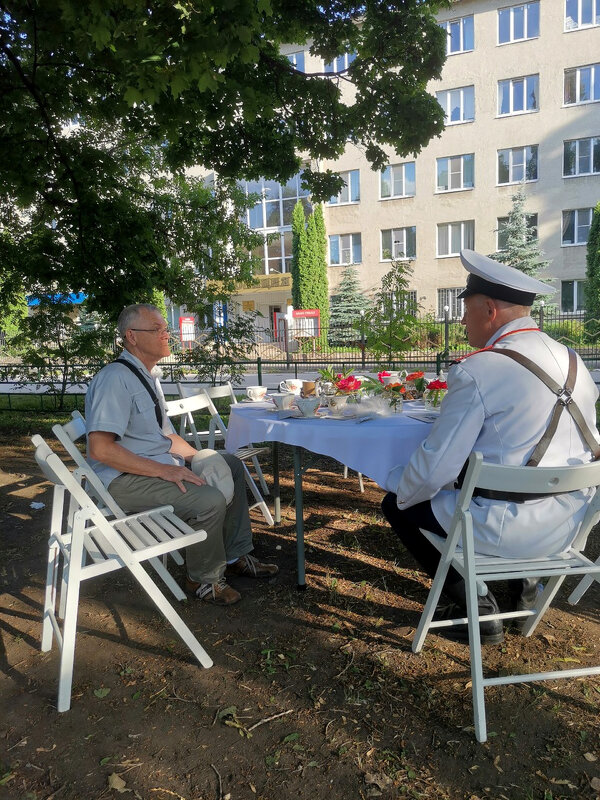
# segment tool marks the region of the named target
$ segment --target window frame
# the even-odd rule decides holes
[[[388,263],[393,260],[408,261],[416,259],[416,225],[411,226],[405,226],[398,228],[384,229],[380,229],[380,262],[384,262]],[[414,252],[402,256],[394,254],[394,245],[399,242],[394,238],[397,233],[402,232],[404,246],[403,250],[406,254],[407,248],[407,231],[413,231],[414,245]],[[384,235],[388,230],[391,234],[391,258],[384,258],[384,245],[383,241]]]
[[[527,183],[536,182],[539,178],[539,144],[528,145],[508,148],[500,148],[497,150],[496,163],[496,176],[497,186],[504,186],[517,184],[523,182]],[[509,158],[508,167],[509,177],[508,181],[500,181],[500,153],[509,153]],[[515,167],[513,154],[519,151],[523,154],[523,178],[515,178],[513,173]],[[527,178],[528,166],[529,161],[527,157],[527,151],[530,150],[532,156],[535,148],[535,157],[536,173],[535,178]]]
[[[589,232],[592,223],[594,207],[583,207],[575,209],[563,209],[561,221],[561,247],[573,247],[586,246],[589,236]],[[565,214],[573,214],[573,229],[575,242],[564,242],[565,226]],[[579,220],[580,212],[588,212],[589,223],[582,226]],[[584,241],[580,241],[578,237],[578,232],[583,227],[587,228],[587,235]]]
[[[568,107],[584,105],[600,102],[600,61],[595,63],[582,65],[577,67],[569,68],[564,70],[563,87],[563,106]],[[590,91],[593,96],[595,83],[598,82],[599,92],[599,96],[596,98],[592,97],[585,100],[577,99],[572,102],[567,102],[566,96],[567,94],[567,76],[575,72],[575,94],[578,99],[581,91],[581,71],[591,69],[590,84]]]
[[[437,288],[437,318],[441,320],[445,319],[444,308],[447,305],[449,309],[449,319],[452,320],[462,319],[465,313],[464,298],[458,298],[458,295],[463,291],[465,287],[459,287]],[[442,293],[447,293],[446,300],[442,299]]]
[[[443,194],[461,191],[471,191],[475,186],[475,153],[466,153],[457,155],[442,157],[436,159],[436,194]],[[454,170],[450,170],[451,162],[460,159],[460,187],[451,187],[451,176],[458,173]],[[440,188],[439,182],[440,176],[440,163],[445,161],[448,162],[446,171],[448,175],[448,189]],[[465,164],[465,159],[470,157],[472,160],[472,185],[468,186],[464,186]]]
[[[523,2],[501,8],[497,10],[497,46],[503,46],[526,41],[530,41],[539,37],[540,7],[539,0],[528,0],[527,2]],[[506,11],[510,12],[509,22],[510,34],[510,38],[505,41],[500,41],[500,17],[501,13]],[[525,35],[519,38],[514,38],[514,11],[519,8],[523,9],[523,27]],[[537,6],[537,19],[538,25],[537,32],[533,35],[527,35],[529,24],[529,8],[532,6]]]
[[[338,173],[343,179],[346,187],[341,189],[338,195],[329,198],[327,202],[327,206],[352,205],[360,203],[360,169],[338,171]],[[357,198],[352,200],[355,184],[353,176],[356,176],[356,180]],[[341,200],[340,198],[346,189],[348,193],[348,200]]]
[[[538,240],[538,234],[539,216],[537,212],[524,213],[526,223],[528,230],[532,231],[534,235],[530,240]],[[495,231],[496,237],[496,252],[504,252],[505,248],[500,246],[501,245],[500,238],[502,225],[505,221],[508,222],[509,217],[508,216],[498,217],[496,219],[497,226]]]
[[[357,57],[357,53],[353,51],[343,53],[335,57],[332,61],[329,62],[323,61],[323,71],[329,75],[335,75],[340,73],[346,71]],[[343,65],[340,69],[338,63],[343,58]]]
[[[350,264],[362,264],[362,238],[360,232],[353,232],[349,233],[332,234],[328,235],[328,265],[334,267],[340,266],[344,267]],[[349,248],[344,248],[349,250],[352,255],[353,261],[342,261],[342,255],[343,250],[340,245],[340,240],[345,236],[350,237],[349,244]],[[340,260],[336,262],[332,261],[332,240],[337,238],[338,242],[337,248]],[[360,248],[360,260],[358,261],[354,260],[354,254],[357,243]],[[356,242],[355,237],[358,237],[358,242]]]
[[[564,33],[570,33],[574,31],[587,29],[600,26],[600,0],[592,0],[592,18],[596,20],[595,22],[587,23],[580,23],[583,0],[574,0],[577,4],[577,15],[578,19],[576,24],[572,26],[567,26],[567,9],[569,4],[569,0],[565,0],[564,11]]]
[[[512,78],[502,79],[497,82],[497,118],[501,118],[539,112],[540,107],[539,94],[539,73],[533,73],[533,74],[518,76]],[[528,93],[527,80],[536,78],[535,99],[536,97],[536,107],[530,108],[525,107],[521,110],[514,110],[514,89],[516,82],[523,81],[523,96],[524,104],[526,107]],[[501,112],[501,86],[507,83],[510,85],[510,110],[507,112]]]
[[[560,299],[560,309],[562,314],[576,314],[585,311],[585,291],[586,279],[572,278],[574,279],[561,280]],[[565,309],[564,306],[564,301],[563,297],[565,284],[573,284],[572,303],[573,308]]]
[[[412,197],[416,197],[416,161],[409,161],[395,164],[388,164],[384,169],[379,171],[379,199],[384,201]],[[403,194],[394,194],[395,177],[394,172],[401,168],[402,172],[402,180]],[[413,193],[407,195],[406,190],[407,179],[406,176],[406,167],[412,166],[413,175],[412,182],[414,189]],[[383,196],[382,191],[383,175],[389,168],[390,174],[389,180],[390,186],[390,196]]]
[[[469,123],[475,121],[475,87],[473,83],[469,85],[457,87],[436,92],[436,99],[443,110],[445,115],[445,123],[446,127],[456,125]],[[460,112],[460,119],[454,120],[450,119],[452,109],[450,100],[452,92],[460,92],[460,98],[459,106]],[[465,100],[465,90],[472,89],[472,96],[473,118],[464,118]],[[444,105],[440,101],[440,95],[446,95],[446,101]]]
[[[586,176],[600,175],[600,134],[598,136],[582,137],[576,139],[563,140],[563,178],[574,178]],[[590,142],[590,151],[589,158],[591,171],[580,171],[579,167],[580,163],[580,142]],[[575,144],[575,150],[574,161],[575,171],[569,175],[565,170],[566,158],[566,148],[568,144]],[[594,156],[597,150],[597,157],[598,169],[594,170],[594,164],[596,160]]]
[[[286,57],[296,71],[304,73],[305,71],[305,53],[304,49],[299,51],[295,51],[291,53],[286,54]],[[297,56],[301,56],[302,64],[300,68],[297,63],[298,59]]]
[[[473,52],[475,48],[474,14],[470,14],[453,18],[439,24],[445,30],[447,35],[446,46],[446,56],[457,55],[468,52]],[[456,50],[451,50],[451,26],[456,23],[460,23],[460,48]],[[471,33],[473,41],[471,47],[464,47],[465,33],[465,25],[467,20],[471,20]]]
[[[468,243],[470,249],[474,249],[475,235],[475,219],[465,220],[453,221],[442,223],[438,223],[436,227],[436,258],[453,258],[459,256],[461,250],[468,246],[465,243],[466,226],[471,224],[471,234],[472,242]],[[450,252],[441,254],[439,251],[439,242],[440,228],[445,227],[448,229],[448,243]],[[461,243],[459,249],[455,252],[451,250],[452,234],[451,226],[455,226],[460,224],[460,235]]]

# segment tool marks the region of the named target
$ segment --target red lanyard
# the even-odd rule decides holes
[[[461,361],[473,355],[493,349],[496,343],[508,336],[519,333],[526,332],[539,331],[538,326],[533,328],[526,328],[509,331],[503,334],[496,339],[493,344],[463,356],[460,360]]]

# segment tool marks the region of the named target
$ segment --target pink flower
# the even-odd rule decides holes
[[[378,379],[382,384],[384,383],[383,378],[389,376],[390,376],[391,373],[386,371],[382,371],[378,373]]]
[[[437,379],[428,383],[427,388],[429,390],[435,391],[436,390],[444,390],[448,389],[446,381],[441,381]]]
[[[338,379],[335,384],[338,391],[342,393],[351,393],[359,390],[362,384],[361,380],[358,380],[352,375],[342,379],[341,375],[338,375]]]

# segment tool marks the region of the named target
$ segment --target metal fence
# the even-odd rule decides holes
[[[459,320],[447,318],[442,320],[424,316],[413,321],[408,332],[398,333],[397,326],[380,329],[376,340],[363,321],[358,321],[355,325],[333,326],[321,331],[319,336],[307,336],[306,327],[279,326],[278,330],[262,327],[255,330],[254,343],[245,348],[242,359],[233,362],[240,370],[251,373],[257,372],[259,382],[263,382],[263,376],[271,371],[284,371],[296,375],[331,365],[340,369],[352,369],[369,372],[384,367],[396,369],[421,369],[432,372],[447,368],[452,361],[472,350],[466,340],[465,331]],[[8,363],[2,361],[0,352],[0,384],[4,385],[4,396],[0,396],[0,409],[10,407],[10,397],[5,390],[29,384],[42,384],[37,396],[57,394],[52,385],[67,382],[69,395],[85,394],[85,385],[102,364],[70,364],[66,371],[55,364],[48,365],[42,380],[42,370],[20,363],[17,357]],[[583,313],[565,315],[542,307],[533,314],[540,327],[552,337],[574,348],[591,369],[600,365],[600,329],[600,325],[593,325],[586,321]],[[197,330],[195,343],[182,343],[174,336],[172,355],[161,362],[167,381],[175,381],[182,370],[193,371],[193,363],[187,362],[184,347],[202,346],[206,338],[204,330]],[[220,347],[223,355],[227,356],[227,331],[225,327]]]

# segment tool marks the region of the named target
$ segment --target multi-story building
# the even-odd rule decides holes
[[[402,158],[389,151],[389,164],[382,172],[373,172],[360,150],[350,144],[339,160],[320,164],[342,173],[346,187],[324,207],[328,239],[330,293],[334,295],[345,263],[356,263],[365,294],[375,291],[393,256],[412,258],[411,289],[422,310],[441,316],[446,305],[454,317],[463,313],[457,295],[466,283],[458,252],[465,246],[489,254],[502,248],[503,229],[515,190],[523,182],[529,224],[536,229],[542,251],[550,263],[548,274],[557,288],[561,311],[570,312],[582,308],[587,237],[593,209],[600,198],[600,0],[533,0],[515,3],[498,0],[459,0],[439,14],[439,23],[447,30],[447,58],[441,79],[429,85],[446,113],[446,130],[415,157]],[[249,225],[266,233],[280,232],[280,238],[260,252],[264,267],[257,287],[240,293],[237,298],[246,309],[257,308],[268,318],[291,302],[291,213],[296,200],[309,201],[296,178],[283,187],[271,180],[248,186],[249,191],[263,191],[263,199],[249,214]],[[323,71],[323,63],[306,50],[291,46],[285,50],[297,68],[310,72]],[[332,73],[347,66],[347,56],[324,67]]]

